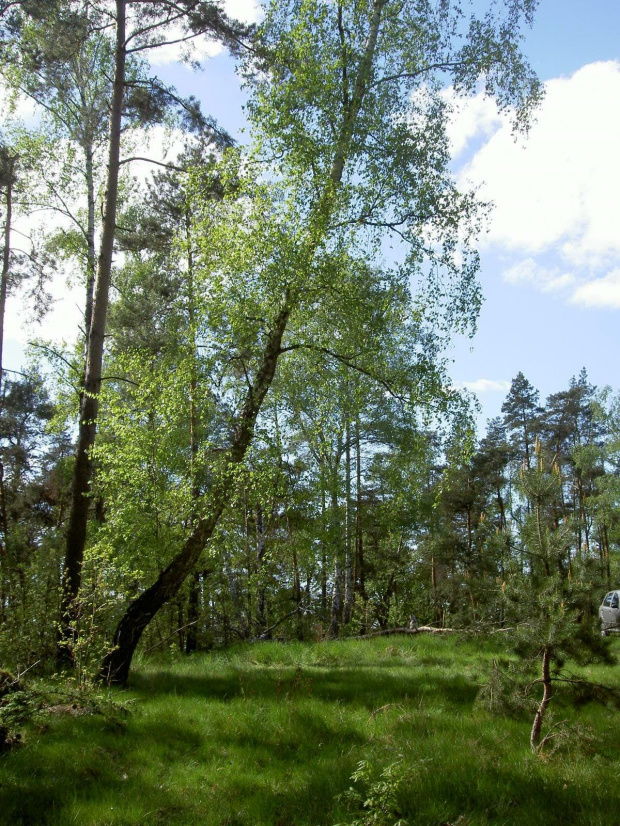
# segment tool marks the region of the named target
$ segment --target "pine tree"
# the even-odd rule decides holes
[[[505,428],[510,437],[511,441],[518,453],[519,461],[529,468],[536,437],[539,428],[538,421],[540,410],[538,405],[539,393],[530,383],[520,371],[513,380],[508,395],[501,408]]]

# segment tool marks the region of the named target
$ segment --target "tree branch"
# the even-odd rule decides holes
[[[174,164],[158,161],[153,159],[140,156],[132,156],[119,161],[119,166],[135,161],[140,161],[160,166],[165,168],[184,173],[188,172],[188,168],[178,166]]]

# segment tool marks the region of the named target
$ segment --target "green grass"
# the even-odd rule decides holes
[[[403,781],[393,788],[398,808],[409,825],[545,824],[620,824],[620,715],[593,702],[576,708],[560,697],[556,702],[555,721],[567,719],[574,734],[552,756],[542,757],[529,753],[529,717],[496,717],[475,703],[478,687],[487,680],[492,658],[505,661],[504,640],[440,639],[422,636],[315,644],[259,644],[181,661],[151,661],[138,665],[128,690],[112,696],[132,701],[132,712],[122,720],[96,716],[51,715],[44,729],[34,727],[25,733],[25,744],[0,758],[0,824],[213,824],[233,826],[282,826],[348,823],[365,816],[348,808],[345,794],[359,761],[366,761],[365,779],[357,784],[363,796],[385,767],[398,762]],[[591,678],[619,686],[618,667],[591,668]],[[395,816],[374,822],[394,823]],[[620,640],[611,643],[620,654]]]

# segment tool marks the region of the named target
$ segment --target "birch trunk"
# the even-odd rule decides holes
[[[10,267],[10,241],[12,218],[12,205],[15,163],[17,157],[7,158],[6,183],[4,242],[2,261],[2,271],[0,287],[0,410],[3,403],[3,350],[4,324]],[[5,590],[5,575],[8,575],[9,559],[7,548],[8,528],[8,523],[4,483],[4,469],[0,461],[0,503],[2,522],[2,540],[0,544],[0,619],[4,619],[8,599]]]
[[[344,604],[343,619],[345,624],[349,623],[352,617],[353,603],[353,569],[352,536],[351,491],[351,462],[350,439],[350,426],[347,419],[345,430],[345,548]]]
[[[112,649],[104,659],[99,676],[108,683],[124,684],[127,679],[132,658],[144,630],[161,607],[176,594],[186,578],[196,565],[225,508],[234,484],[236,467],[242,462],[253,437],[255,423],[265,397],[274,378],[283,337],[298,294],[287,288],[284,301],[265,345],[255,383],[248,390],[232,441],[218,478],[210,492],[207,510],[182,548],[152,586],[131,604],[116,629]],[[337,139],[328,183],[319,199],[309,226],[308,242],[300,260],[300,272],[305,272],[305,264],[310,266],[334,208],[336,189],[340,185],[356,122],[369,83],[382,15],[387,0],[375,0],[370,18],[368,35],[350,103],[344,109],[342,125]]]

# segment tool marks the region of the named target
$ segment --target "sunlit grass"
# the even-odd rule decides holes
[[[344,795],[358,763],[364,760],[376,776],[389,764],[401,763],[407,779],[397,789],[398,808],[409,825],[433,826],[445,823],[474,824],[591,824],[615,822],[608,814],[618,810],[620,762],[618,713],[591,703],[576,708],[559,699],[554,721],[567,720],[573,732],[556,753],[542,758],[529,751],[529,719],[524,715],[499,718],[475,703],[479,686],[487,680],[492,659],[508,663],[504,640],[442,639],[421,636],[308,644],[265,643],[182,660],[162,659],[139,663],[128,690],[113,695],[132,702],[132,713],[124,718],[53,715],[46,730],[28,730],[23,746],[0,758],[0,822],[10,824],[210,824],[282,826],[347,823],[364,814],[348,810]],[[618,667],[590,668],[592,680],[618,685]]]

